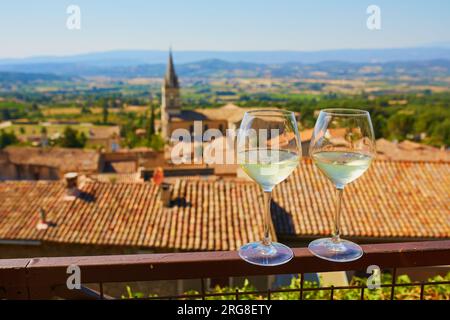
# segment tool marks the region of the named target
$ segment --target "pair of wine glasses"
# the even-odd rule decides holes
[[[263,266],[274,266],[286,263],[293,258],[293,253],[290,248],[283,244],[272,241],[270,235],[271,207],[271,192],[276,185],[284,180],[292,173],[299,163],[302,155],[301,150],[301,143],[296,119],[294,113],[282,110],[254,110],[246,113],[241,123],[237,141],[237,161],[243,169],[254,181],[260,185],[264,193],[266,211],[264,217],[264,235],[262,241],[249,243],[242,246],[239,251],[240,257],[250,263]],[[345,186],[360,177],[369,167],[375,156],[375,140],[370,115],[367,111],[354,109],[326,109],[320,111],[310,143],[309,154],[317,168],[335,185],[337,191],[333,233],[331,237],[312,241],[308,247],[313,254],[320,258],[335,262],[347,262],[355,260],[362,256],[363,252],[360,246],[340,237],[340,221],[342,197]]]

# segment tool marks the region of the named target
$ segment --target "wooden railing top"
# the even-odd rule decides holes
[[[0,260],[0,288],[15,287],[28,291],[38,288],[65,285],[68,276],[67,267],[71,265],[77,265],[81,271],[81,280],[83,284],[92,283],[146,281],[163,280],[188,279],[241,276],[308,273],[347,270],[366,270],[369,265],[376,265],[382,268],[394,268],[428,266],[450,265],[450,240],[439,241],[415,242],[363,245],[364,254],[361,259],[346,263],[335,263],[319,259],[311,254],[306,248],[294,248],[294,257],[289,263],[274,267],[260,267],[249,264],[240,259],[236,251],[153,254],[97,256],[15,259],[8,259]]]

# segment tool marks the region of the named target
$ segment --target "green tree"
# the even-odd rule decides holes
[[[76,130],[71,128],[72,127],[66,127],[64,131],[63,135],[58,144],[62,147],[69,148],[84,148],[85,145],[87,141],[87,139],[84,133],[80,133]]]
[[[155,113],[153,101],[150,101],[150,115],[147,132],[148,137],[151,138],[155,133]]]
[[[165,142],[164,144],[164,139],[158,134],[154,134],[151,138],[148,145],[151,148],[156,151],[160,151],[164,148]]]
[[[431,140],[436,144],[447,146],[450,146],[450,119],[447,118],[445,121],[441,122],[436,125],[435,126],[431,136]]]
[[[91,112],[90,108],[86,105],[83,105],[81,109],[81,114],[90,114]]]
[[[374,132],[377,139],[381,138],[385,136],[386,126],[387,121],[386,120],[385,116],[384,116],[380,114],[373,117],[373,122],[372,120]]]
[[[414,132],[414,116],[410,114],[402,113],[398,113],[388,119],[387,126],[388,132],[391,138],[405,139],[407,135]]]
[[[0,130],[0,149],[2,149],[10,145],[12,145],[18,143],[18,140],[14,132],[7,132],[3,130]]]
[[[117,102],[116,98],[114,98],[110,100],[109,105],[110,108],[115,109],[119,108],[119,104]]]
[[[136,134],[132,130],[126,132],[124,142],[125,146],[129,148],[133,148],[137,146],[139,142],[139,140]]]
[[[11,117],[11,113],[9,109],[7,108],[1,110],[1,119],[4,120],[9,120],[13,117]]]
[[[31,107],[31,111],[34,112],[35,112],[39,111],[39,107],[37,103],[33,103]]]
[[[109,113],[108,108],[108,104],[107,100],[103,100],[102,103],[102,110],[103,122],[104,124],[108,123],[108,119]]]

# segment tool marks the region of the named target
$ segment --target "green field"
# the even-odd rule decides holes
[[[76,130],[81,133],[82,132],[88,136],[89,136],[89,131],[92,130],[98,131],[99,130],[108,130],[111,126],[86,125],[80,124],[53,124],[49,125],[35,124],[14,124],[3,129],[6,131],[13,132],[19,137],[40,135],[43,129],[46,128],[48,137],[58,133],[61,134],[64,132],[65,128],[70,127]]]

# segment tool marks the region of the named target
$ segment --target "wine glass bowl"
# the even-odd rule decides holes
[[[363,253],[362,249],[357,244],[340,238],[340,218],[342,197],[345,186],[357,179],[366,172],[375,156],[375,140],[370,115],[367,111],[354,109],[326,109],[320,111],[311,140],[309,152],[314,163],[323,174],[334,184],[337,190],[336,209],[334,219],[334,229],[332,238],[317,239],[311,242],[308,247],[313,254],[323,259],[336,262],[346,262],[355,260],[361,257]]]
[[[264,217],[264,238],[260,241],[243,245],[239,251],[240,257],[250,263],[263,266],[274,266],[288,262],[293,256],[292,250],[281,243],[272,242],[270,234],[271,214],[270,215],[271,192],[276,185],[287,178],[296,169],[301,157],[301,144],[296,119],[292,112],[281,110],[256,110],[245,113],[238,133],[237,144],[237,161],[249,177],[262,187],[266,204],[266,211]]]

